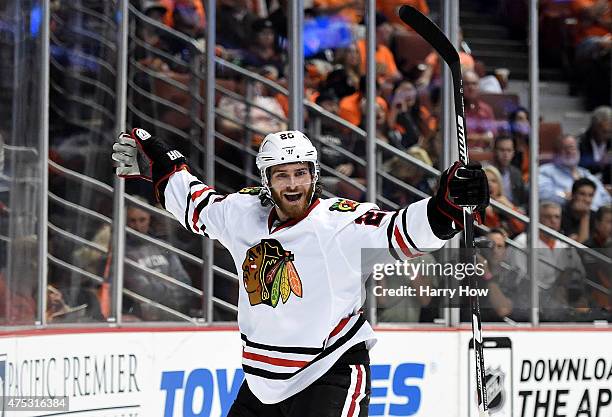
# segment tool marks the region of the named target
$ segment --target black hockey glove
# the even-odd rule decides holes
[[[479,162],[474,162],[464,167],[460,162],[456,162],[442,173],[438,190],[435,196],[430,199],[427,209],[428,219],[433,232],[438,238],[448,240],[464,228],[463,211],[462,207],[471,206],[475,207],[474,218],[478,223],[482,223],[490,199],[487,178]]]
[[[172,148],[159,139],[154,138],[145,129],[135,128],[129,133],[124,132],[119,135],[113,146],[112,160],[122,164],[116,168],[116,174],[121,177],[131,178],[138,177],[153,181],[156,199],[164,206],[164,199],[163,192],[168,179],[172,174],[184,168],[188,168],[186,158],[177,150]]]

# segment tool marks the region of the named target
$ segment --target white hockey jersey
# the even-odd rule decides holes
[[[375,342],[374,331],[359,312],[366,298],[360,260],[362,248],[390,248],[401,257],[415,257],[422,248],[438,249],[446,242],[433,235],[426,214],[427,199],[395,212],[380,211],[374,204],[338,199],[315,199],[304,218],[279,224],[274,223],[275,210],[260,204],[258,188],[246,188],[237,193],[222,196],[184,169],[171,176],[164,191],[165,206],[187,229],[220,241],[230,251],[241,278],[238,310],[238,322],[243,342],[242,363],[249,389],[264,403],[277,403],[299,392],[323,375],[348,348],[364,340],[369,349]]]

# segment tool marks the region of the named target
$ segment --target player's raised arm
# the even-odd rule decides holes
[[[471,205],[476,207],[475,216],[480,223],[482,214],[489,203],[488,185],[485,174],[479,165],[464,166],[457,162],[441,174],[439,189],[433,197],[425,199],[393,212],[382,211],[375,208],[368,210],[340,232],[344,239],[355,242],[359,240],[359,246],[367,248],[389,248],[395,258],[411,258],[424,252],[442,247],[445,242],[463,229],[463,220],[462,205]]]
[[[221,237],[225,227],[225,211],[222,204],[212,204],[225,198],[190,173],[186,158],[177,150],[169,146],[162,140],[154,137],[143,129],[135,128],[129,133],[121,133],[114,144],[113,149],[112,159],[123,165],[116,168],[116,174],[121,177],[130,178],[143,178],[153,182],[155,197],[160,204],[167,210],[188,230],[217,239]]]

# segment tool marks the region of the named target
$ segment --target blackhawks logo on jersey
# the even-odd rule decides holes
[[[265,304],[275,308],[281,299],[285,304],[292,293],[301,298],[302,294],[302,283],[293,262],[295,256],[289,251],[285,250],[276,239],[263,239],[260,243],[248,249],[242,265],[243,277],[243,283],[248,294],[250,305]]]
[[[255,195],[259,195],[261,190],[261,187],[245,187],[238,191],[238,193],[242,194]]]
[[[329,207],[330,212],[331,211],[350,212],[354,212],[360,204],[360,203],[350,200],[346,199],[344,199],[336,202]]]

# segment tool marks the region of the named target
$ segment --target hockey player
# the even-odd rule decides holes
[[[367,416],[370,390],[369,350],[376,340],[372,329],[360,312],[365,296],[360,265],[361,248],[386,248],[398,259],[414,257],[426,250],[437,249],[462,229],[463,219],[461,205],[472,205],[483,211],[489,199],[486,177],[479,166],[462,167],[458,162],[444,172],[436,195],[394,212],[380,211],[375,204],[356,202],[339,198],[323,199],[320,194],[317,151],[306,136],[297,130],[270,134],[262,141],[256,161],[263,186],[246,188],[230,195],[221,195],[190,173],[188,163],[182,154],[142,129],[135,129],[130,133],[121,133],[113,147],[113,160],[122,164],[117,170],[117,175],[126,177],[147,175],[144,168],[139,168],[137,153],[141,148],[152,163],[151,175],[157,199],[186,229],[220,241],[230,252],[242,278],[238,307],[238,321],[243,343],[242,363],[246,378],[228,415],[232,417],[253,416],[316,417]]]

